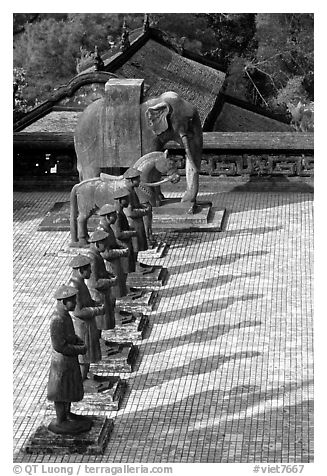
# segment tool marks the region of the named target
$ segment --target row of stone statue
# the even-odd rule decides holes
[[[99,227],[89,237],[90,246],[84,253],[74,256],[70,263],[72,273],[69,283],[59,287],[54,296],[57,301],[56,311],[51,320],[50,329],[52,346],[53,348],[48,385],[48,399],[54,402],[56,417],[48,427],[52,432],[62,434],[76,434],[90,430],[93,421],[88,417],[71,413],[71,402],[82,401],[84,394],[83,380],[92,379],[90,364],[102,360],[100,342],[102,330],[115,329],[116,298],[126,295],[128,290],[126,283],[127,275],[142,266],[137,261],[137,253],[147,249],[147,243],[143,221],[143,217],[152,213],[150,204],[141,204],[135,190],[140,184],[140,173],[137,169],[129,168],[124,175],[126,187],[117,189],[114,196],[115,205],[106,204],[99,210],[100,220]]]

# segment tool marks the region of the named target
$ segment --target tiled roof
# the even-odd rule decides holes
[[[266,116],[227,102],[224,102],[223,106],[213,127],[213,131],[228,132],[257,132],[261,131],[274,132],[292,131],[293,130],[290,125]]]
[[[202,124],[213,107],[217,96],[223,84],[225,77],[225,73],[184,57],[172,50],[151,39],[150,39],[122,66],[114,72],[127,78],[144,78],[146,83],[145,98],[153,97],[166,91],[174,91],[197,107],[199,112]]]
[[[24,129],[24,132],[42,132],[65,133],[74,133],[78,119],[82,111],[51,111],[50,113],[34,122]]]

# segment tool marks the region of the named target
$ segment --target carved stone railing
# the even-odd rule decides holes
[[[313,133],[271,132],[204,132],[203,155],[201,174],[216,176],[221,175],[231,176],[254,175],[278,175],[312,177],[314,170],[314,140]],[[74,149],[73,133],[32,133],[16,132],[14,136],[14,176],[36,175],[41,176],[50,174],[50,170],[56,170],[55,175],[77,177],[76,164],[76,157]],[[172,142],[167,144],[170,153],[178,158],[180,169],[185,168],[185,161],[184,150],[176,143]]]
[[[215,176],[224,175],[228,176],[257,175],[313,176],[314,170],[314,133],[280,132],[205,132],[203,139],[203,159],[201,169],[201,173]],[[168,147],[174,155],[180,153],[181,149],[176,143],[168,143]],[[185,159],[182,155],[179,162],[182,169],[185,165]]]

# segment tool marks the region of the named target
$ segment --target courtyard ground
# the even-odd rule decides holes
[[[47,403],[46,390],[51,350],[49,334],[49,321],[54,308],[53,294],[58,285],[67,281],[70,275],[69,258],[60,253],[69,243],[69,232],[38,232],[37,227],[54,203],[69,200],[69,192],[14,192],[14,461],[19,462],[113,462],[117,463],[208,462],[283,462],[305,463],[313,461],[313,313],[312,307],[313,253],[313,194],[293,191],[283,192],[219,191],[217,186],[210,186],[200,196],[226,209],[227,213],[223,231],[210,233],[167,233],[160,236],[170,244],[167,255],[156,262],[169,268],[169,278],[166,285],[160,290],[156,307],[150,316],[150,325],[139,347],[140,352],[135,372],[121,375],[128,380],[128,388],[119,411],[106,414],[114,420],[114,429],[104,456],[43,456],[27,455],[21,452],[29,437],[42,421]]]

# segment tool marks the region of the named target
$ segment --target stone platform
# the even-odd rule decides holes
[[[133,312],[138,312],[147,315],[152,312],[158,293],[155,291],[143,289],[136,289],[138,290],[133,290],[127,295],[116,299],[116,307],[122,311]]]
[[[144,334],[147,328],[149,320],[147,316],[137,312],[133,312],[133,313],[121,310],[115,314],[116,325],[114,329],[110,330],[103,330],[101,334],[102,339],[106,341],[120,343],[130,342],[135,343],[143,339]]]
[[[108,341],[104,344],[104,342],[101,338],[101,344],[102,360],[96,363],[92,363],[90,369],[94,374],[101,375],[111,375],[114,373],[132,373],[139,351],[137,346],[130,342],[124,342],[120,343]]]
[[[126,283],[128,287],[133,288],[138,288],[148,290],[159,290],[166,282],[168,278],[168,270],[160,266],[149,266],[143,270],[145,271],[140,271],[129,273],[127,277]]]
[[[148,250],[138,252],[138,260],[141,261],[145,259],[158,259],[164,257],[167,252],[168,248],[168,244],[162,241],[159,241],[159,242],[155,244],[150,246]]]
[[[118,411],[126,389],[126,382],[117,376],[110,376],[104,377],[95,375],[94,380],[88,378],[84,383],[84,397],[82,401],[72,403],[72,411],[75,413],[86,412],[88,414],[97,409],[105,412],[112,411]]]
[[[81,454],[86,455],[100,455],[104,452],[114,425],[113,420],[105,417],[91,416],[93,421],[93,425],[89,431],[78,435],[58,435],[48,430],[47,426],[50,421],[40,426],[30,438],[25,448],[26,453],[39,455],[40,454],[65,455]]]
[[[219,209],[217,207],[213,207],[211,202],[197,202],[192,209],[189,203],[180,202],[180,199],[166,199],[160,207],[153,207],[153,231],[182,231],[186,232],[197,231],[221,231],[225,214],[225,208]]]
[[[193,231],[221,231],[225,214],[225,208],[218,208],[214,206],[209,202],[198,202],[194,213],[188,213],[191,204],[180,202],[180,199],[173,198],[171,199],[166,199],[160,207],[153,207],[153,231],[171,231],[175,230],[188,232]],[[70,202],[56,202],[50,210],[46,214],[41,222],[38,226],[38,231],[70,231],[70,226],[69,220],[70,212]],[[89,232],[95,231],[99,223],[99,218],[96,214],[91,216],[88,222],[88,228]],[[165,246],[151,248],[150,250],[156,259],[163,256],[166,250]],[[151,253],[147,252],[146,257]]]

